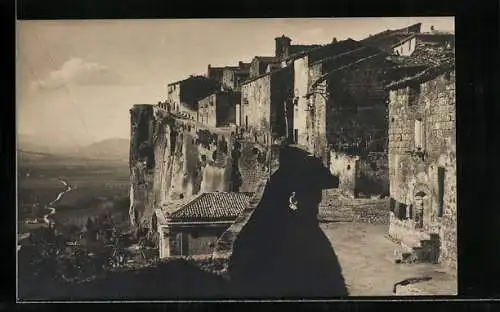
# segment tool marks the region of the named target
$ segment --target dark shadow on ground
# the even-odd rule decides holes
[[[107,277],[80,284],[73,284],[53,281],[49,278],[32,278],[29,282],[25,277],[20,284],[19,295],[22,300],[138,300],[169,300],[218,299],[227,298],[227,281],[221,277],[205,271],[182,259],[176,259],[155,267],[121,272],[111,272]]]
[[[264,194],[262,201],[249,222],[242,231],[235,243],[230,265],[232,295],[236,297],[281,298],[287,297],[316,298],[326,298],[347,296],[347,291],[337,257],[329,241],[319,227],[317,219],[318,205],[321,200],[322,189],[336,187],[339,183],[318,160],[293,147],[286,147],[281,153],[280,168],[273,176]],[[296,192],[299,208],[296,212],[288,209],[289,197],[292,191]]]

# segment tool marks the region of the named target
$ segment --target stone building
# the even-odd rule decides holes
[[[255,56],[252,60],[250,64],[249,75],[249,79],[252,79],[261,76],[261,75],[266,73],[270,65],[271,65],[275,68],[279,66],[280,68],[281,60],[281,59],[277,57],[273,56]]]
[[[387,159],[384,153],[386,149],[388,126],[386,112],[388,93],[384,88],[385,71],[392,63],[386,60],[386,53],[351,40],[339,46],[339,52],[309,64],[309,91],[306,95],[307,102],[300,108],[305,116],[295,127],[305,127],[304,136],[298,136],[298,141],[323,162],[339,180],[339,189],[354,197],[360,193],[371,194],[379,194],[388,192]]]
[[[224,90],[231,90],[238,91],[241,89],[241,85],[244,81],[248,79],[250,74],[250,63],[239,62],[238,67],[225,67],[223,71],[222,86]]]
[[[247,63],[240,61],[237,66],[212,67],[210,63],[208,66],[207,73],[207,77],[215,80],[220,83],[221,90],[226,91],[232,91],[230,90],[238,91],[240,90],[241,84],[244,81],[249,78],[250,73],[250,69],[251,63]]]
[[[244,82],[241,89],[241,126],[247,133],[251,133],[255,136],[255,140],[265,144],[270,144],[273,139],[280,137],[286,137],[288,132],[291,128],[293,120],[290,116],[286,117],[285,110],[290,111],[293,86],[293,67],[285,67],[278,70],[264,74]]]
[[[211,127],[223,127],[233,125],[240,125],[240,109],[241,93],[232,91],[218,91],[200,100],[198,104],[198,121]]]
[[[168,88],[167,102],[173,112],[182,114],[191,119],[197,119],[198,100],[207,96],[215,91],[220,89],[220,85],[217,80],[201,76],[191,76],[189,78],[168,84],[167,88]]]
[[[409,261],[444,262],[455,268],[457,263],[456,229],[457,225],[456,184],[456,159],[455,86],[454,53],[444,48],[434,52],[444,52],[439,59],[428,55],[425,59],[429,65],[427,69],[414,73],[399,73],[399,79],[388,84],[387,88],[390,92],[389,113],[389,136],[390,218],[389,235],[398,241],[400,245],[396,253],[398,260]]]
[[[159,254],[160,258],[166,258],[174,256],[182,256],[205,255],[211,254],[219,237],[223,234],[249,204],[251,198],[253,194],[249,193],[212,192],[210,193],[203,193],[186,203],[182,204],[180,208],[170,213],[160,209],[155,210],[156,220],[156,228],[160,235],[159,250]]]
[[[323,46],[317,46],[311,49],[299,52],[286,57],[284,61],[288,66],[292,66],[294,70],[293,127],[293,142],[304,147],[308,145],[307,139],[308,135],[307,130],[310,120],[308,120],[309,114],[309,102],[307,95],[314,79],[320,78],[309,71],[315,64],[320,63],[331,58],[338,58],[350,53],[355,53],[356,49],[366,49],[366,47],[351,39],[347,40],[336,42]]]

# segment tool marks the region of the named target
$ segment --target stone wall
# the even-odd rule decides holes
[[[383,152],[386,146],[388,126],[386,112],[388,92],[384,90],[384,59],[376,58],[351,67],[347,70],[330,75],[327,79],[317,85],[311,94],[314,110],[310,114],[308,125],[307,147],[311,153],[320,158],[328,165],[329,150],[333,150],[351,155],[358,155],[363,158],[370,152]],[[309,73],[309,81],[316,81],[323,73],[323,64],[317,63],[311,66]]]
[[[293,94],[294,100],[294,118],[293,122],[294,126],[294,132],[296,131],[299,137],[294,138],[296,143],[303,146],[307,146],[307,126],[306,122],[307,114],[308,99],[304,97],[308,92],[309,83],[309,75],[308,58],[307,56],[294,60],[293,66],[294,68],[294,90]]]
[[[254,136],[254,140],[262,144],[267,145],[272,144],[274,139],[286,136],[285,106],[292,97],[293,87],[293,68],[287,67],[265,75],[254,80],[249,81],[242,86],[242,103],[241,108],[242,126],[246,131]]]
[[[271,115],[271,75],[266,75],[262,77],[242,85],[241,95],[242,97],[241,111],[242,121],[242,127],[246,129],[249,132],[255,132],[260,134],[269,132],[269,123]]]
[[[339,178],[339,190],[346,195],[352,197],[356,197],[357,187],[357,179],[359,175],[359,156],[351,156],[336,152],[332,151],[330,157],[330,172],[335,176]]]
[[[237,124],[236,123],[236,105],[240,104],[241,98],[241,92],[219,92],[216,97],[216,127],[223,127]]]
[[[294,67],[289,66],[275,71],[270,74],[271,78],[271,108],[270,112],[271,132],[273,139],[287,136],[286,135],[286,130],[287,124],[285,120],[285,105],[288,106],[290,101],[293,97],[294,83]]]
[[[455,71],[448,74],[443,74],[429,81],[408,86],[391,91],[389,109],[389,164],[390,194],[396,208],[394,215],[403,220],[399,222],[393,222],[391,226],[393,233],[398,226],[411,231],[423,231],[430,234],[438,233],[441,241],[441,251],[440,260],[456,267],[456,147],[455,138],[456,134],[455,115]],[[423,229],[415,229],[415,208],[417,195],[423,195]],[[423,148],[420,153],[415,153],[415,139],[419,133]],[[440,200],[439,173],[444,173],[442,196],[442,205]],[[416,126],[421,123],[420,131],[416,132]],[[409,91],[413,91],[416,96],[409,96]],[[401,212],[398,208],[406,210]]]
[[[326,131],[327,141],[334,145],[335,150],[358,154],[365,152],[380,152],[384,151],[387,135],[388,124],[387,119],[387,108],[388,92],[384,90],[384,64],[382,59],[373,59],[373,60],[356,65],[335,75],[330,75],[326,86],[331,104],[326,111]]]
[[[216,127],[217,123],[216,114],[216,101],[217,99],[216,94],[212,94],[202,99],[198,103],[198,120],[199,122],[211,127]]]
[[[228,224],[220,226],[206,225],[195,225],[187,226],[171,224],[169,228],[169,234],[170,256],[185,256],[208,255],[212,254],[217,240],[230,225]]]
[[[371,195],[389,195],[389,178],[388,157],[387,153],[381,152],[373,152],[362,156],[359,162],[359,174],[357,186],[357,190],[360,194]]]

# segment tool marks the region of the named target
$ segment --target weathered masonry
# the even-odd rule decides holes
[[[388,85],[390,91],[389,114],[389,143],[390,209],[391,207],[389,234],[401,243],[396,254],[400,261],[444,262],[456,268],[457,262],[456,230],[457,224],[456,165],[455,83],[454,56],[449,59],[416,74],[410,75]]]
[[[167,89],[168,89],[167,100],[165,104],[169,106],[169,109],[173,112],[181,113],[181,114],[194,120],[197,119],[198,100],[199,100],[220,89],[219,81],[202,76],[192,76],[183,80],[168,84]]]
[[[240,125],[240,109],[241,93],[233,91],[219,91],[208,96],[202,99],[198,102],[198,121],[203,124],[213,127],[226,127],[232,125]]]
[[[322,160],[325,166],[329,167],[332,173],[339,177],[339,188],[352,197],[361,193],[370,194],[382,194],[388,192],[387,160],[384,156],[387,146],[387,134],[388,124],[386,112],[388,93],[384,88],[385,71],[393,64],[385,59],[387,54],[379,50],[362,45],[353,41],[349,48],[329,57],[312,63],[309,70],[310,90],[307,95],[308,103],[304,111],[306,126],[304,135],[298,135],[298,141],[305,145],[309,151]]]
[[[289,116],[285,117],[285,109],[289,110],[292,96],[293,84],[293,67],[286,67],[275,71],[267,73],[252,79],[246,81],[242,86],[241,95],[242,99],[241,104],[241,127],[247,132],[253,135],[255,141],[268,145],[275,139],[281,137],[285,137],[292,121]]]

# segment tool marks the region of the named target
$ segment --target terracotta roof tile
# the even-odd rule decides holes
[[[184,206],[171,214],[168,217],[171,221],[176,222],[203,221],[215,221],[234,220],[248,205],[253,193],[223,192],[211,192],[207,193],[203,193],[184,205]]]

